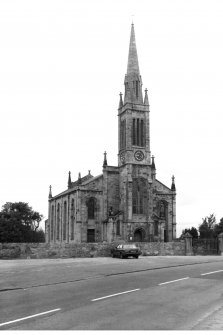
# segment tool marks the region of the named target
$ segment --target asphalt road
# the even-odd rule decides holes
[[[138,259],[123,259],[103,258],[81,259],[33,260],[0,261],[0,330],[110,330],[178,330],[223,329],[223,256],[175,256],[165,257],[142,257]]]

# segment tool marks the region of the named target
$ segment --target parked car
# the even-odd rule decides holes
[[[121,244],[115,247],[111,250],[111,254],[113,258],[115,257],[126,258],[130,256],[135,257],[133,258],[138,258],[138,257],[141,253],[140,249],[134,244]]]

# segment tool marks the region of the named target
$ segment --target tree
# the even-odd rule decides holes
[[[190,233],[193,238],[198,238],[198,230],[194,227],[190,228],[187,228],[182,231],[181,238],[188,232],[189,233]]]
[[[219,223],[214,226],[214,232],[215,236],[217,236],[221,233],[223,232],[223,218],[221,218]]]
[[[21,242],[38,242],[38,236],[43,241],[43,231],[38,230],[40,223],[44,216],[40,214],[32,209],[27,203],[21,202],[16,202],[14,203],[8,202],[2,206],[2,210],[0,213],[0,243]]]
[[[203,221],[202,224],[199,225],[200,238],[213,238],[215,235],[214,229],[216,224],[216,218],[214,214],[210,214],[212,215],[207,216],[203,219],[201,220]]]

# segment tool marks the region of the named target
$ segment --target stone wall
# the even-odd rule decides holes
[[[9,243],[7,244],[0,244],[0,259],[11,259],[18,258],[22,259],[27,258],[50,258],[91,257],[111,257],[111,249],[116,243],[98,243],[62,244],[34,243]],[[149,243],[145,242],[140,243],[136,243],[140,248],[142,252],[142,256],[167,255],[185,255],[185,241],[177,241],[175,242],[153,242]]]

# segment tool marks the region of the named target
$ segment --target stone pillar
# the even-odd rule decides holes
[[[223,232],[219,234],[218,237],[218,247],[219,253],[222,257],[223,255]]]
[[[185,252],[186,256],[190,256],[193,255],[192,240],[192,238],[191,234],[187,232],[184,236],[185,242]]]

